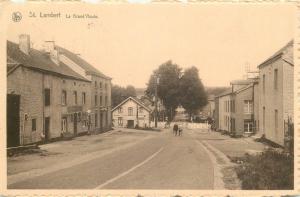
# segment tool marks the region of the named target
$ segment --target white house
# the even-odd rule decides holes
[[[129,97],[112,109],[113,125],[116,128],[121,127],[125,127],[132,128],[138,125],[140,127],[149,127],[150,125],[150,119],[151,109],[150,109],[142,103],[139,99],[131,97]]]

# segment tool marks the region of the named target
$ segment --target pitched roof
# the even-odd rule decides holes
[[[87,74],[91,74],[94,75],[107,79],[111,79],[111,78],[105,75],[101,72],[86,61],[80,57],[76,54],[62,47],[58,46],[56,46],[60,53],[61,53],[66,56],[81,67],[85,70]]]
[[[13,65],[21,65],[31,69],[38,70],[42,72],[46,72],[65,77],[76,79],[79,80],[88,81],[90,81],[78,74],[66,65],[65,64],[61,62],[57,65],[53,62],[47,54],[41,51],[35,49],[31,49],[28,55],[22,52],[19,48],[18,44],[15,43],[10,41],[7,41],[7,58],[9,61],[7,62],[8,70],[7,70],[9,75],[13,69],[11,66],[12,62],[16,63]]]
[[[138,99],[136,98],[134,98],[130,96],[131,97],[129,97],[124,100],[119,104],[110,111],[112,111],[116,110],[118,108],[129,100],[132,100],[143,107],[148,111],[151,112],[151,109],[150,109],[143,103]]]
[[[260,68],[266,64],[268,62],[277,57],[280,57],[288,47],[292,47],[293,45],[293,40],[292,40],[290,41],[286,44],[286,45],[276,52],[270,57],[266,60],[262,62],[262,63],[258,65],[258,68]],[[289,59],[287,59],[285,60],[289,62],[288,63],[292,64],[293,66],[293,60]]]
[[[230,84],[235,85],[247,85],[253,82],[255,80],[251,79],[245,79],[243,80],[235,80],[230,82]]]
[[[216,97],[220,97],[225,96],[232,93],[232,88],[230,87],[228,88],[222,92],[222,93],[216,96]]]

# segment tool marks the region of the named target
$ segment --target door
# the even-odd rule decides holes
[[[74,122],[73,120],[74,126],[74,135],[77,135],[77,113],[74,113]]]
[[[134,120],[128,120],[127,123],[127,127],[130,128],[134,128]]]
[[[45,139],[47,142],[50,138],[50,117],[45,117],[45,132],[44,130],[45,137]]]
[[[19,146],[20,144],[20,117],[19,113],[20,103],[20,95],[8,94],[7,97],[7,147],[12,147]]]

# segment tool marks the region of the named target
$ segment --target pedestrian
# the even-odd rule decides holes
[[[178,130],[178,125],[176,124],[174,124],[173,128],[173,132],[176,137]]]
[[[181,128],[178,129],[179,135],[180,137],[182,134],[183,129]]]

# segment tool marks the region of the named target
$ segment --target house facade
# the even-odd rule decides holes
[[[51,140],[68,134],[77,135],[88,131],[88,127],[87,110],[91,107],[88,101],[90,97],[90,81],[76,73],[65,64],[59,61],[56,51],[41,51],[30,48],[30,39],[29,35],[20,35],[19,44],[8,41],[7,44],[7,146],[9,147],[29,144],[38,142],[44,140]]]
[[[259,88],[259,122],[260,124],[259,129],[261,134],[264,134],[267,139],[276,143],[284,147],[284,137],[288,126],[287,123],[293,123],[294,117],[293,110],[294,94],[293,90],[294,86],[294,74],[293,51],[293,42],[291,41],[285,46],[268,59],[258,66],[259,70],[260,83]]]
[[[60,59],[67,64],[77,73],[91,81],[90,92],[91,97],[89,99],[90,104],[91,102],[91,107],[89,111],[89,115],[91,122],[91,130],[98,132],[103,132],[111,129],[112,120],[111,113],[111,104],[112,106],[111,97],[111,89],[112,85],[111,82],[111,78],[105,75],[83,59],[79,55],[72,52],[62,47],[58,47],[60,54]]]
[[[231,88],[230,88],[221,94],[215,97],[215,117],[217,122],[215,125],[217,130],[225,131],[235,136],[240,136],[254,134],[256,131],[256,124],[258,124],[258,87],[258,79],[238,80],[231,82]]]
[[[150,120],[151,110],[140,101],[137,98],[129,97],[126,99],[118,105],[113,109],[112,110],[113,124],[115,128],[119,128],[123,127],[132,128],[136,127],[136,126],[145,128],[150,126]]]

